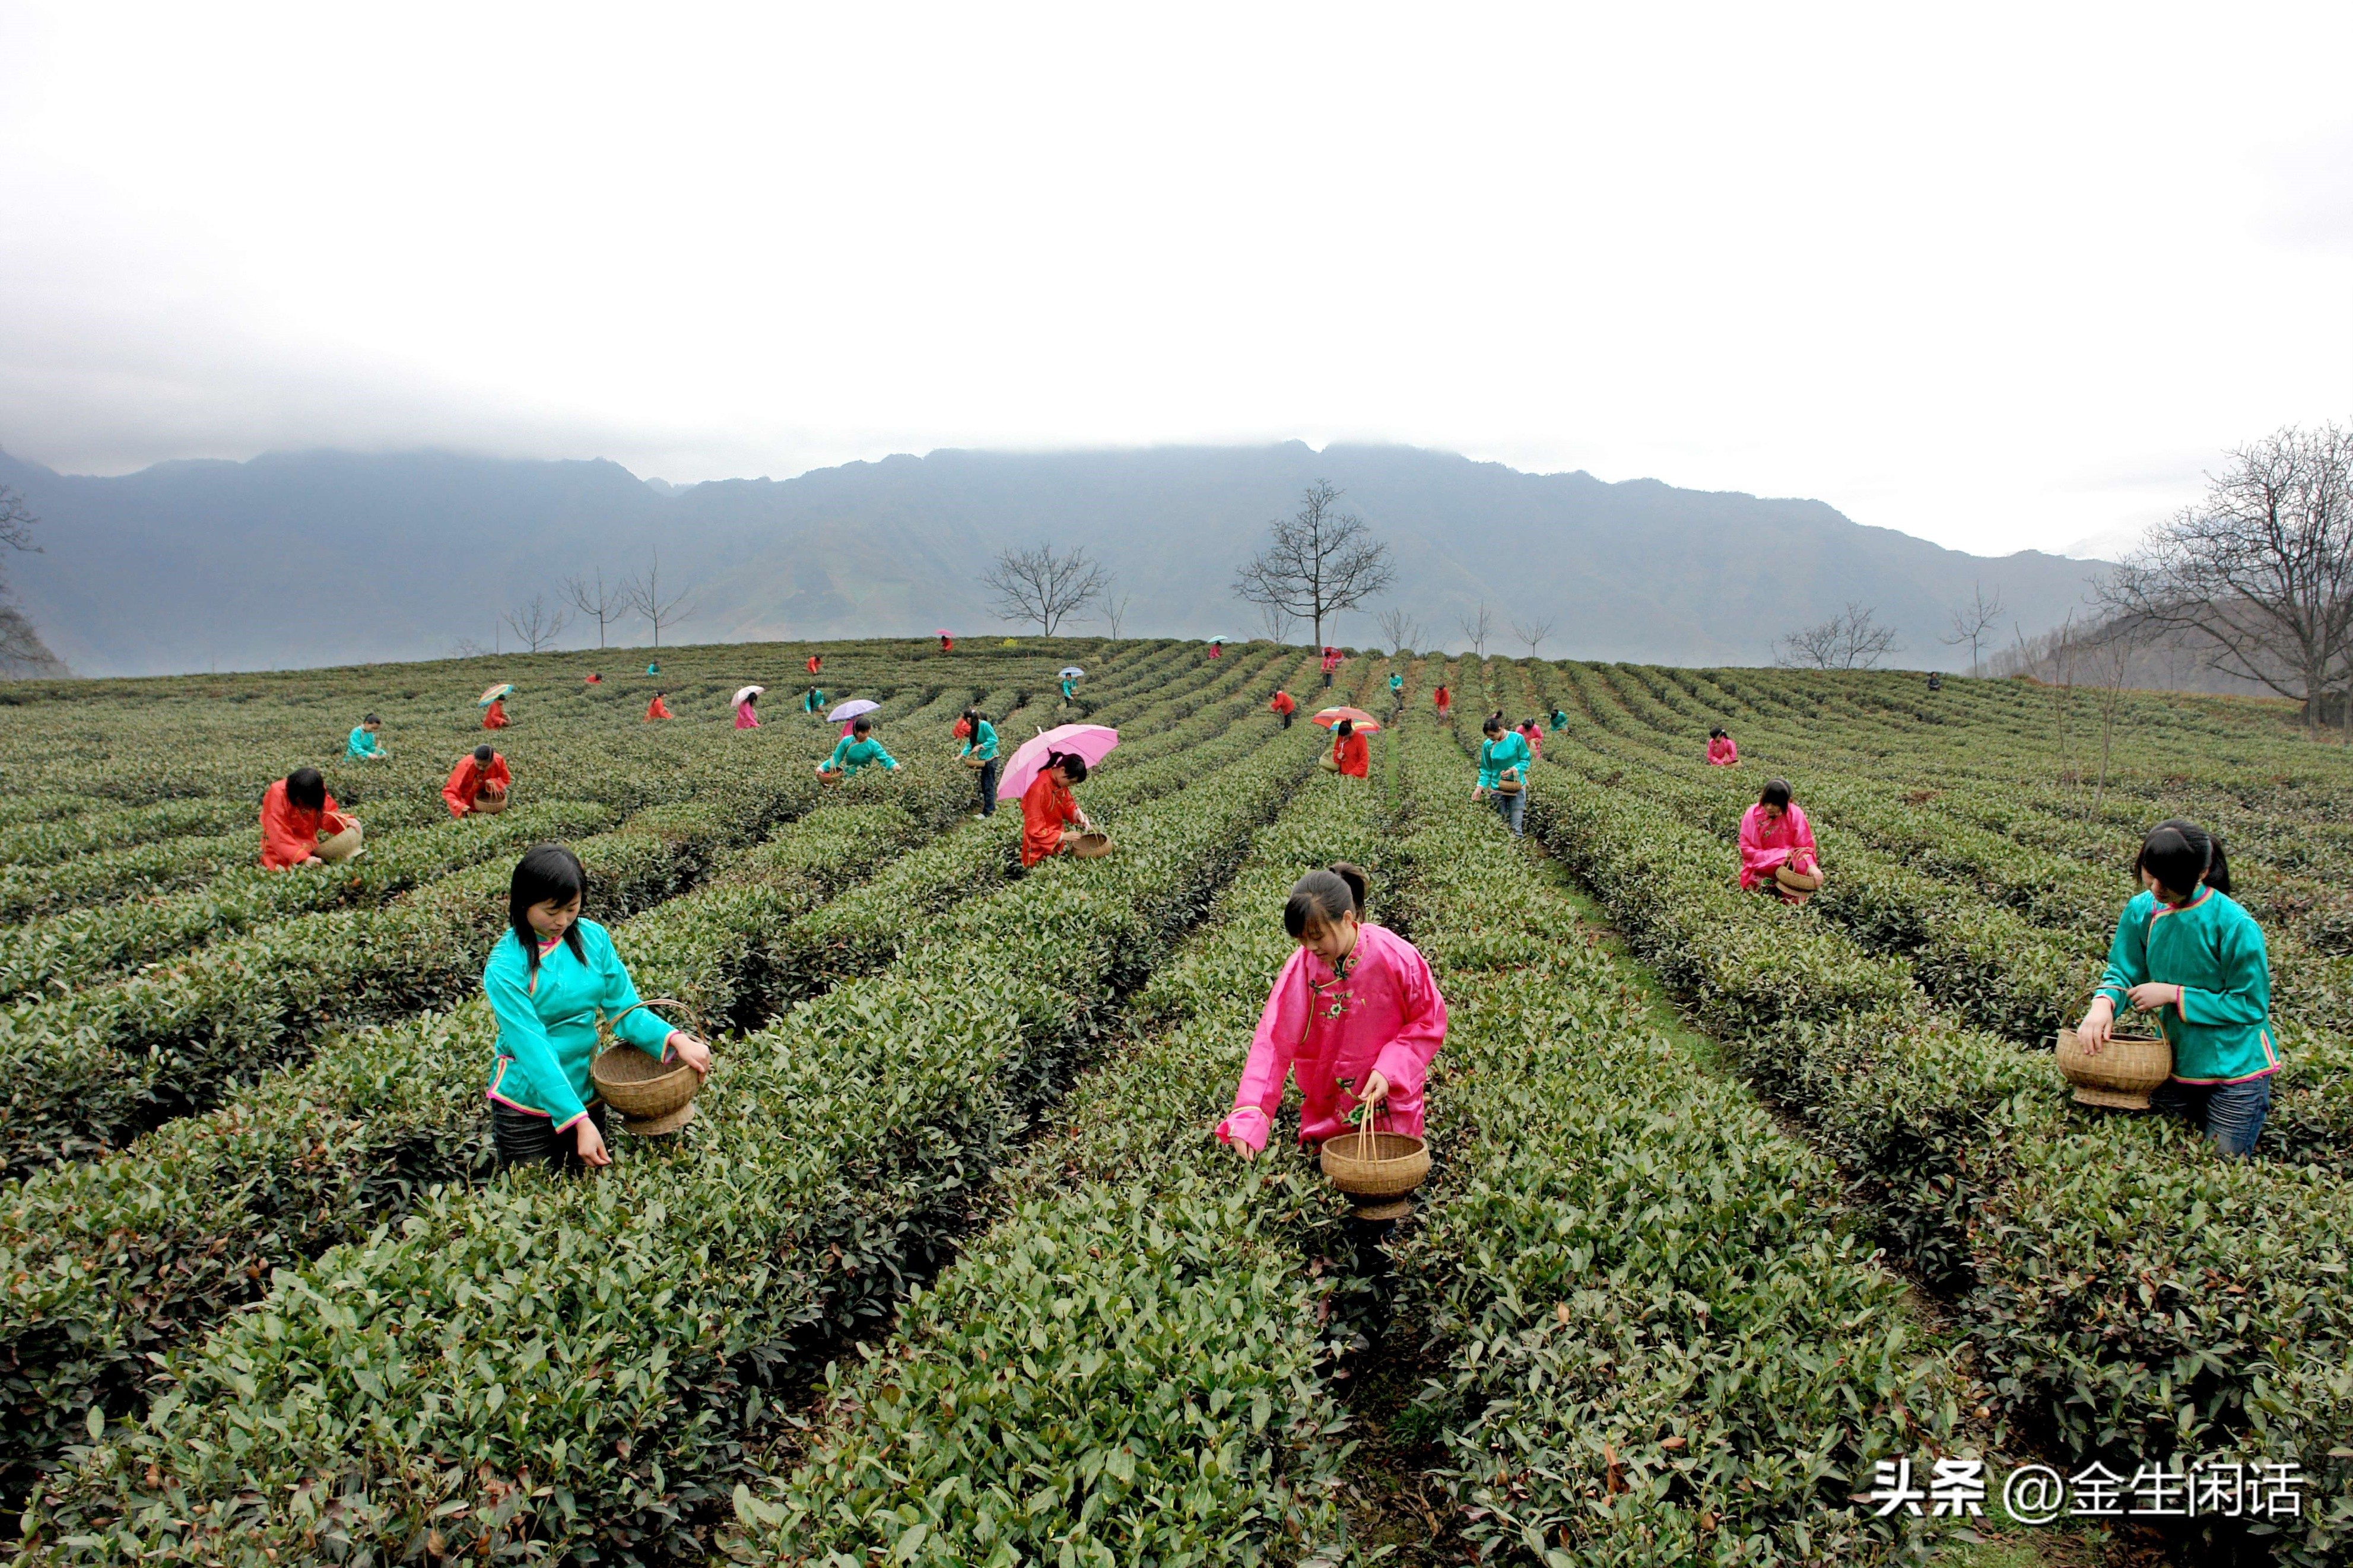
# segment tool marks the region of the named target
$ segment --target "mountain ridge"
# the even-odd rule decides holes
[[[0,481],[26,494],[45,552],[10,563],[26,610],[59,657],[84,674],[133,674],[440,657],[459,638],[493,644],[499,615],[578,571],[628,574],[659,552],[665,581],[696,588],[697,613],[670,640],[757,640],[997,630],[980,578],[997,549],[1040,541],[1087,544],[1137,601],[1124,629],[1146,635],[1260,635],[1256,614],[1230,596],[1231,574],[1309,482],[1328,478],[1393,549],[1399,580],[1388,596],[1420,616],[1425,646],[1467,647],[1454,621],[1485,597],[1495,612],[1490,650],[1513,648],[1512,621],[1554,620],[1546,655],[1716,664],[1767,662],[1774,637],[1860,599],[1900,629],[1903,665],[1952,668],[1967,663],[1936,639],[1977,581],[2004,595],[2024,636],[2059,622],[2099,565],[2036,551],[1979,558],[1847,517],[1819,500],[1685,489],[1653,478],[1606,482],[1581,469],[1541,475],[1428,448],[1290,442],[1253,447],[1177,447],[1029,453],[952,447],[847,463],[792,477],[717,479],[684,486],[641,479],[610,459],[512,459],[455,451],[264,453],[246,461],[183,458],[116,477],[61,475],[0,452]],[[1353,614],[1334,635],[1360,645],[1376,638],[1370,614]]]

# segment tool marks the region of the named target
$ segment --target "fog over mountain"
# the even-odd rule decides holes
[[[1516,651],[1511,621],[1552,620],[1545,655],[1697,664],[1767,663],[1776,637],[1860,600],[1900,630],[1903,667],[1959,668],[1967,658],[1936,639],[1980,581],[2029,637],[2058,622],[2082,595],[2097,564],[2034,552],[1979,558],[1851,520],[1819,501],[1681,489],[1650,479],[1608,484],[1582,472],[1537,476],[1434,450],[1292,444],[1031,454],[953,450],[848,464],[779,481],[743,479],[676,488],[604,461],[526,461],[438,452],[269,454],[246,462],[174,461],[117,478],[63,476],[0,453],[0,481],[26,494],[45,551],[9,563],[26,609],[55,652],[85,676],[301,666],[443,656],[459,638],[492,643],[501,613],[579,571],[626,576],[659,552],[665,583],[696,586],[697,613],[667,639],[698,641],[998,631],[980,575],[998,548],[1043,541],[1088,546],[1135,596],[1125,631],[1155,635],[1260,635],[1256,613],[1231,597],[1232,573],[1309,482],[1328,479],[1393,549],[1398,572],[1389,600],[1420,616],[1426,646],[1467,647],[1456,617],[1485,599],[1496,611],[1490,651]],[[1358,645],[1377,637],[1370,614],[1344,616],[1335,635]],[[562,645],[592,646],[595,628],[575,621]],[[648,629],[631,616],[616,640],[642,644]]]

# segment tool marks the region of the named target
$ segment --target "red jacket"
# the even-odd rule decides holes
[[[461,818],[470,811],[478,795],[487,788],[504,792],[511,785],[511,774],[504,756],[495,753],[487,769],[479,768],[470,753],[461,756],[453,767],[441,795],[454,816]]]
[[[1336,648],[1326,647],[1324,652],[1322,659],[1322,670],[1325,673],[1332,673],[1342,661],[1342,656]]]
[[[1022,866],[1031,867],[1059,852],[1063,826],[1078,823],[1078,812],[1073,797],[1055,772],[1041,770],[1026,790],[1021,802],[1024,826],[1021,851]]]
[[[501,700],[494,700],[484,713],[481,727],[486,730],[497,730],[509,726],[510,721],[504,711]]]
[[[806,669],[813,675],[819,671],[821,661],[820,657],[813,654],[806,660]]]
[[[661,697],[657,696],[649,703],[645,714],[645,719],[649,721],[675,717],[667,707]]]
[[[1441,715],[1447,711],[1451,704],[1451,693],[1445,686],[1438,687],[1433,695],[1437,711]]]
[[[955,644],[952,637],[944,636],[940,638],[941,651],[944,653],[953,651]]]
[[[289,803],[283,777],[269,785],[262,800],[259,817],[261,838],[260,864],[266,868],[286,868],[313,858],[318,832],[340,833],[351,825],[343,815],[331,793],[325,796],[322,811],[301,810]]]
[[[1271,710],[1279,715],[1287,715],[1296,710],[1296,703],[1287,691],[1279,690],[1271,700],[1270,705]]]
[[[1361,778],[1368,777],[1369,745],[1367,737],[1360,732],[1343,738],[1335,736],[1333,753],[1340,773]]]

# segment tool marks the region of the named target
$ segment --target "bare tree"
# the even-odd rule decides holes
[[[1472,642],[1474,653],[1478,658],[1484,658],[1485,645],[1493,633],[1493,617],[1490,605],[1482,599],[1478,605],[1475,614],[1458,614],[1458,625],[1466,637]]]
[[[1938,639],[1947,646],[1957,647],[1966,644],[1970,649],[1970,673],[1975,676],[1981,667],[1980,649],[1991,628],[1998,624],[2004,608],[2000,591],[1989,602],[1979,583],[1976,584],[1972,601],[1951,613],[1951,633]]]
[[[995,595],[995,607],[1000,620],[1038,623],[1043,636],[1052,637],[1062,621],[1103,600],[1113,586],[1112,575],[1080,546],[1060,554],[1049,542],[1029,550],[1002,550],[983,580]]]
[[[2094,666],[2099,679],[2100,755],[2099,771],[2091,809],[2095,816],[2102,800],[2110,761],[2113,732],[2122,709],[2126,678],[2135,649],[2136,633],[2133,622],[2117,618],[2103,628],[2093,647]]]
[[[1111,640],[1116,641],[1121,637],[1123,626],[1128,616],[1134,595],[1128,592],[1113,595],[1106,595],[1102,601],[1101,616],[1108,626]]]
[[[569,620],[560,607],[549,605],[543,594],[535,594],[528,604],[519,610],[510,609],[501,617],[505,626],[516,635],[531,653],[536,654],[552,646]]]
[[[1900,650],[1894,628],[1877,626],[1873,608],[1850,600],[1843,611],[1823,622],[1794,631],[1777,640],[1777,662],[1785,667],[1834,669],[1874,669],[1880,658]]]
[[[663,628],[691,617],[697,607],[692,601],[693,589],[684,589],[666,598],[659,578],[658,548],[653,553],[647,574],[628,584],[631,605],[653,626],[653,646],[659,647]]]
[[[1264,602],[1258,605],[1260,620],[1270,639],[1278,644],[1285,644],[1293,616],[1288,609],[1274,602]]]
[[[585,616],[596,621],[599,649],[607,647],[607,629],[609,623],[616,621],[635,605],[630,582],[626,580],[609,586],[604,584],[599,567],[592,579],[574,575],[565,581],[564,589],[570,603]]]
[[[2097,590],[2103,605],[2159,628],[2195,630],[2211,642],[2209,663],[2304,703],[2306,725],[2316,725],[2339,668],[2353,661],[2353,429],[2329,423],[2309,432],[2291,426],[2232,452],[2221,474],[2208,474],[2208,494],[2159,527]]]
[[[1395,578],[1385,544],[1374,539],[1362,518],[1336,507],[1342,491],[1321,479],[1303,490],[1302,506],[1291,518],[1271,521],[1269,545],[1238,570],[1232,591],[1252,605],[1278,605],[1287,613],[1311,624],[1315,646],[1325,646],[1325,621],[1387,588]]]
[[[1379,612],[1376,617],[1377,625],[1394,652],[1401,653],[1409,647],[1419,646],[1422,629],[1418,619],[1398,606],[1391,605]]]
[[[15,605],[5,565],[0,563],[0,668],[45,674],[63,667],[38,635],[31,621]],[[11,487],[0,486],[0,545],[19,552],[42,552],[31,531],[38,521],[20,493]]]
[[[468,659],[491,656],[495,650],[470,637],[459,637],[450,645],[447,657],[453,659]]]
[[[1527,647],[1530,658],[1535,658],[1541,643],[1548,637],[1554,626],[1553,619],[1546,618],[1524,624],[1514,620],[1512,624],[1515,637]]]

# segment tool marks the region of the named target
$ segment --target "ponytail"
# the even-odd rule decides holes
[[[1356,865],[1338,861],[1324,869],[1309,872],[1296,882],[1284,905],[1283,919],[1285,932],[1294,940],[1301,938],[1311,921],[1329,925],[1348,915],[1361,920],[1368,888],[1367,875]]]

